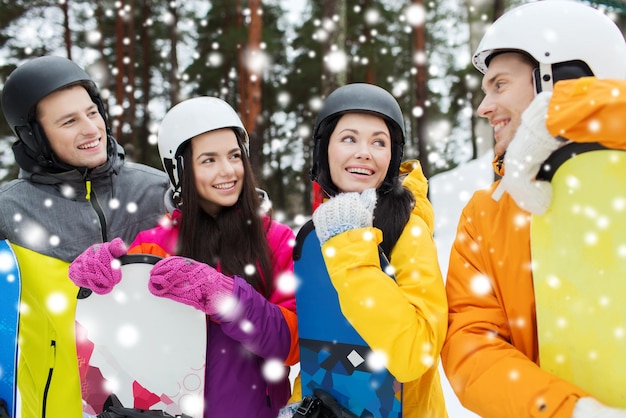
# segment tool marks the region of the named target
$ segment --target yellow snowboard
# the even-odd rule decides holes
[[[585,152],[568,159],[556,169],[552,178],[553,200],[545,215],[531,217],[531,247],[541,368],[579,386],[607,405],[626,408],[626,151],[606,150]],[[568,151],[569,145],[560,150],[562,156]]]

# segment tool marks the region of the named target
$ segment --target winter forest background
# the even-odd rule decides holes
[[[124,146],[130,159],[161,168],[155,143],[159,122],[169,107],[185,98],[200,95],[220,96],[237,108],[251,137],[251,158],[257,179],[272,199],[276,216],[288,223],[311,212],[311,184],[309,176],[312,125],[325,95],[344,83],[364,81],[377,84],[393,92],[403,108],[408,136],[405,157],[420,159],[427,178],[481,156],[492,147],[491,130],[474,112],[481,99],[480,76],[470,63],[470,56],[489,23],[521,0],[212,0],[161,1],[149,0],[0,0],[0,85],[17,64],[30,57],[48,54],[67,56],[86,68],[99,85],[110,115],[116,139]],[[15,178],[17,171],[10,148],[13,138],[4,120],[0,117],[0,182]],[[587,2],[606,11],[622,27],[626,27],[626,2],[617,0]]]
[[[251,137],[251,161],[260,186],[270,194],[276,218],[297,228],[312,210],[312,185],[308,177],[314,120],[327,93],[348,82],[370,82],[392,91],[404,110],[407,135],[405,158],[419,159],[430,182],[430,194],[436,213],[436,236],[442,272],[447,272],[447,258],[460,210],[473,191],[494,179],[490,164],[493,141],[490,127],[474,113],[482,97],[479,72],[471,65],[470,57],[487,26],[510,7],[525,2],[521,0],[179,0],[0,0],[0,90],[8,74],[19,64],[30,57],[52,54],[71,58],[88,71],[100,87],[116,139],[125,147],[129,159],[161,168],[155,138],[161,118],[171,106],[188,97],[201,95],[218,96],[236,107]],[[14,138],[3,117],[0,118],[0,184],[18,176],[10,146]],[[626,0],[621,0],[583,1],[606,12],[622,30],[626,29]],[[476,416],[461,408],[444,378],[450,417]]]
[[[409,138],[406,157],[421,159],[428,176],[479,155],[480,140],[461,133],[474,132],[471,105],[479,79],[469,65],[468,30],[469,9],[452,2],[429,6],[397,0],[380,3],[368,1],[325,0],[321,2],[241,0],[195,1],[63,1],[3,1],[0,19],[0,81],[24,58],[46,54],[65,55],[87,68],[102,90],[116,137],[131,159],[161,168],[155,144],[159,121],[167,109],[184,98],[199,95],[217,95],[237,108],[251,137],[252,166],[263,188],[268,191],[277,213],[288,221],[299,214],[311,212],[311,183],[308,179],[312,125],[325,95],[345,82],[365,81],[383,86],[393,92],[405,110]],[[9,129],[0,121],[0,139],[8,135],[1,148],[3,164],[11,164]],[[489,16],[500,12],[488,8],[505,6],[501,3],[481,6],[485,11],[472,10],[472,14]],[[9,166],[8,179],[16,176],[16,167]],[[475,19],[482,27],[489,17]]]

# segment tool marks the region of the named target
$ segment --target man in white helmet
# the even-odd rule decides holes
[[[463,210],[451,253],[446,283],[449,306],[449,329],[442,353],[442,364],[450,383],[463,405],[483,417],[562,417],[566,418],[603,417],[626,417],[626,411],[601,404],[581,388],[540,368],[537,327],[530,247],[530,215],[543,213],[551,201],[550,183],[535,180],[535,176],[548,156],[573,138],[561,138],[565,125],[546,126],[546,116],[551,99],[568,104],[563,95],[572,100],[572,82],[586,79],[590,88],[597,82],[626,79],[626,43],[617,26],[599,11],[576,1],[548,0],[524,4],[506,13],[489,28],[473,57],[473,64],[484,74],[482,86],[486,96],[477,110],[479,115],[488,119],[494,130],[495,144],[494,168],[503,178],[488,189],[477,191]],[[584,122],[582,114],[579,121],[569,121],[569,128]],[[587,95],[578,98],[590,102]]]

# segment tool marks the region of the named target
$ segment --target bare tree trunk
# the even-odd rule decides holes
[[[124,120],[131,128],[129,136],[125,142],[133,145],[131,152],[131,158],[136,160],[139,152],[136,138],[138,133],[134,128],[136,125],[136,109],[135,90],[136,86],[135,67],[135,44],[137,39],[135,35],[135,22],[136,16],[134,4],[136,2],[131,0],[132,7],[129,15],[127,19],[127,23],[126,27],[128,40],[126,52],[127,61],[125,63],[127,78],[126,84],[124,89],[125,95],[128,101],[128,107],[124,113]]]
[[[263,136],[259,133],[260,126],[258,119],[261,113],[262,93],[262,71],[263,69],[259,61],[262,58],[256,55],[261,54],[262,26],[261,0],[249,0],[248,4],[250,11],[250,21],[247,44],[244,50],[244,56],[245,62],[242,63],[245,69],[244,89],[245,87],[245,102],[242,102],[243,115],[243,122],[251,138],[250,149],[251,164],[254,172],[260,179],[263,163]]]
[[[494,21],[500,17],[504,13],[505,9],[505,4],[504,0],[494,0],[493,17],[493,21]]]
[[[414,60],[416,68],[416,89],[415,104],[417,108],[421,109],[421,113],[416,118],[416,140],[418,151],[418,158],[421,164],[425,176],[428,178],[430,174],[430,169],[428,161],[428,153],[426,135],[426,103],[428,95],[427,79],[426,28],[424,22],[413,29],[413,38],[414,42],[413,47]],[[412,4],[419,7],[424,7],[424,0],[412,0]]]
[[[247,97],[248,93],[246,86],[248,75],[247,68],[245,64],[245,52],[243,46],[238,44],[237,63],[238,75],[238,85],[239,101],[238,110],[243,120],[246,110],[245,105],[248,101]],[[235,30],[240,31],[243,29],[244,23],[242,13],[242,7],[241,0],[236,0]]]
[[[99,39],[97,48],[100,55],[98,62],[102,65],[103,71],[102,78],[98,80],[98,86],[100,90],[105,89],[109,89],[111,85],[110,72],[110,67],[106,64],[104,40],[105,36],[103,35]],[[102,35],[104,32],[103,26],[104,18],[104,11],[100,0],[97,0],[95,4],[95,16],[98,30]],[[111,127],[111,118],[109,112],[109,102],[105,97],[101,97],[107,115],[109,127]]]
[[[250,76],[246,62],[246,48],[240,44],[238,44],[237,60],[238,78],[238,91],[239,99],[237,109],[245,129],[248,133],[250,142],[250,145],[257,140],[249,130],[247,123],[249,96],[251,93],[248,89],[248,80]],[[237,31],[242,31],[244,26],[243,12],[241,0],[236,0],[236,8],[235,27]],[[251,164],[256,178],[260,178],[257,174],[256,162],[253,162],[251,157]],[[251,151],[250,156],[252,157],[255,153]]]
[[[334,16],[337,16],[334,30],[329,33],[329,36],[323,45],[323,56],[328,57],[332,52],[345,53],[346,35],[346,0],[323,0],[322,4],[323,12],[323,19],[335,22]],[[331,71],[328,67],[324,65],[322,83],[322,94],[326,96],[339,87],[347,83],[347,73],[346,69],[336,72]]]
[[[251,18],[248,30],[247,44],[243,50],[242,58],[243,60],[240,65],[241,73],[244,77],[242,81],[244,102],[242,100],[242,117],[244,124],[249,133],[255,131],[258,125],[257,121],[261,108],[261,96],[262,68],[258,67],[259,54],[262,52],[260,48],[262,32],[262,20],[260,14],[260,0],[249,0],[248,4]]]
[[[170,99],[172,106],[181,100],[180,93],[179,72],[177,52],[178,40],[177,30],[178,14],[176,2],[168,2],[168,10],[172,17],[172,23],[169,29],[169,33],[171,49],[170,56],[171,57],[170,64],[171,65],[170,72]]]
[[[64,30],[64,39],[67,57],[68,59],[72,60],[72,55],[71,51],[72,47],[71,31],[69,21],[69,12],[68,14],[69,6],[69,0],[60,3],[61,9],[63,13],[64,19],[64,24],[63,22]]]
[[[124,62],[125,52],[124,40],[126,36],[125,25],[123,15],[125,5],[125,1],[119,0],[116,4],[115,37],[116,43],[115,47],[116,57],[115,92],[116,102],[117,106],[122,107],[124,103],[125,96],[124,92],[125,78],[125,66]],[[113,115],[112,122],[112,129],[117,140],[121,145],[124,142],[122,137],[123,129],[123,114],[118,115]]]
[[[373,84],[377,84],[376,73],[375,69],[377,64],[376,61],[376,54],[372,53],[372,49],[368,47],[368,51],[371,51],[368,57],[368,63],[366,67],[365,80],[368,83]],[[370,43],[371,39],[371,31],[367,24],[363,26],[363,31],[361,34],[365,40],[363,44],[366,45]],[[366,10],[371,7],[371,0],[365,0],[363,9]]]
[[[100,32],[102,35],[103,31],[104,12],[101,0],[96,0],[95,16],[97,20],[97,25]],[[98,44],[98,50],[100,53],[101,57],[104,57],[104,35],[100,37]],[[103,87],[105,86],[100,86]]]
[[[136,138],[137,150],[136,154],[139,162],[148,163],[148,154],[149,144],[148,139],[150,134],[149,127],[150,122],[149,105],[152,96],[150,75],[150,71],[152,64],[151,56],[152,48],[152,41],[151,34],[146,25],[141,25],[142,61],[142,72],[141,81],[142,89],[141,104],[143,111],[143,118],[139,132],[139,136]],[[147,22],[151,15],[150,0],[142,0],[141,22]]]

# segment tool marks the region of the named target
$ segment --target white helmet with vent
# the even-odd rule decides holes
[[[207,132],[225,128],[231,128],[238,133],[238,137],[242,139],[246,154],[249,154],[249,138],[241,120],[236,112],[227,102],[215,97],[195,97],[178,103],[168,111],[161,123],[158,134],[158,148],[163,166],[170,179],[173,189],[175,193],[179,191],[183,168],[180,159],[184,144],[196,136]]]
[[[512,9],[504,14],[489,27],[481,41],[473,57],[473,64],[481,73],[486,73],[490,61],[496,54],[509,51],[525,53],[539,63],[535,75],[538,91],[551,90],[553,83],[559,80],[591,75],[604,79],[609,78],[622,79],[626,78],[626,43],[621,32],[615,23],[606,15],[594,8],[573,0],[543,0],[525,4]]]

